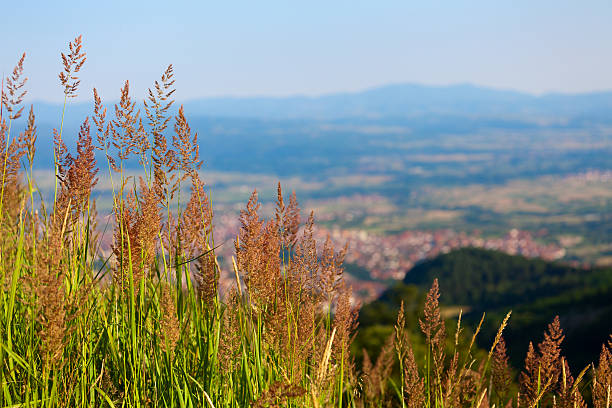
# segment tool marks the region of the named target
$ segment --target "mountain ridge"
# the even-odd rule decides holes
[[[547,93],[538,95],[512,90],[492,88],[465,83],[448,85],[424,85],[416,83],[396,83],[369,88],[361,91],[332,93],[315,96],[299,95],[290,96],[210,97],[187,100],[182,102],[189,116],[200,116],[269,119],[335,119],[359,117],[381,118],[386,117],[408,117],[429,114],[442,114],[479,117],[524,117],[543,116],[547,117],[562,116],[601,115],[612,110],[612,90],[581,93]],[[62,104],[33,101],[44,123],[51,112],[55,112]],[[70,110],[90,114],[93,108],[92,102],[71,103]]]

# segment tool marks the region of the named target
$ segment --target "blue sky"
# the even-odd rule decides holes
[[[116,99],[124,80],[129,79],[136,94],[141,96],[169,63],[174,63],[177,79],[177,98],[182,100],[211,96],[232,96],[318,94],[342,91],[353,91],[384,84],[402,82],[443,84],[467,82],[487,86],[533,92],[578,92],[612,89],[612,1],[496,1],[383,1],[317,1],[156,1],[25,1],[2,4],[0,70],[8,74],[23,50],[27,52],[26,73],[29,78],[29,99],[60,100],[63,95],[56,76],[61,68],[59,54],[77,34],[83,34],[88,60],[82,72],[81,100],[91,100],[91,87],[97,86],[105,100]]]

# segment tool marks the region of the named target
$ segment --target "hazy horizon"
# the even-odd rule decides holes
[[[600,94],[612,94],[612,87],[594,90],[576,91],[555,91],[533,92],[511,88],[497,87],[468,82],[442,83],[434,84],[419,82],[390,82],[346,91],[329,91],[313,94],[295,92],[283,94],[264,94],[266,93],[244,95],[220,94],[193,97],[184,99],[177,99],[177,103],[188,103],[203,100],[234,100],[267,99],[273,100],[294,99],[318,99],[332,96],[351,95],[357,95],[369,92],[393,87],[410,86],[441,90],[464,87],[474,89],[503,93],[510,93],[528,97],[537,98],[552,96],[584,96]],[[25,104],[38,103],[53,105],[62,105],[64,100],[45,99],[41,98],[33,99],[29,94],[24,98]],[[88,99],[85,94],[76,99],[68,101],[69,104],[87,104],[93,101],[93,94]],[[115,96],[105,100],[105,104],[118,102],[120,93],[118,88]],[[137,102],[145,98],[145,93],[139,94],[132,93]]]

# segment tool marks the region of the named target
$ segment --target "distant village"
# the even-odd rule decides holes
[[[555,260],[563,258],[566,252],[564,248],[551,244],[545,245],[537,242],[531,232],[512,229],[500,238],[484,238],[477,232],[470,234],[447,229],[429,231],[411,230],[398,234],[384,236],[370,233],[363,230],[345,230],[337,228],[327,228],[318,226],[314,232],[320,250],[328,234],[337,251],[342,249],[347,242],[350,248],[345,259],[345,264],[352,264],[369,271],[369,279],[358,279],[349,275],[347,280],[353,287],[357,299],[363,301],[371,300],[380,294],[388,285],[389,281],[403,279],[406,272],[419,262],[461,247],[477,247],[502,251],[509,254],[517,254],[532,258],[541,258],[547,260]],[[236,214],[216,214],[214,227],[215,245],[220,245],[216,252],[219,258],[222,270],[221,279],[221,286],[230,286],[235,280],[229,260],[234,256],[234,240],[239,228],[239,221]]]
[[[348,243],[349,248],[344,263],[358,268],[361,272],[360,276],[352,276],[349,271],[345,276],[348,283],[353,287],[355,300],[368,301],[378,296],[392,281],[403,279],[407,271],[419,262],[458,248],[473,247],[497,250],[513,255],[520,255],[531,258],[539,258],[550,261],[562,259],[567,251],[561,246],[554,244],[543,244],[538,241],[532,232],[511,228],[502,238],[484,237],[476,230],[470,234],[449,229],[427,230],[407,230],[398,234],[380,235],[357,229],[344,229],[315,225],[315,236],[319,254],[328,235],[337,252]],[[218,213],[214,215],[214,240],[215,250],[221,270],[220,279],[220,286],[222,293],[236,282],[232,266],[231,259],[235,254],[234,242],[240,227],[239,215],[234,211]],[[110,249],[112,234],[106,233],[102,239],[101,250],[105,257],[110,255]]]

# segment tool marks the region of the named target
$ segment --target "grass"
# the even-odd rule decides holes
[[[23,57],[2,89],[1,129],[2,191],[0,198],[0,314],[0,404],[11,407],[97,406],[124,407],[159,406],[199,407],[290,406],[298,407],[387,406],[418,407],[517,405],[542,406],[554,400],[566,407],[584,403],[578,386],[584,372],[574,381],[559,351],[562,336],[558,321],[553,322],[538,350],[531,350],[520,382],[521,396],[509,395],[509,370],[501,336],[507,317],[487,356],[475,362],[472,348],[478,327],[468,343],[459,347],[461,320],[457,323],[453,352],[447,353],[446,323],[439,314],[437,280],[429,293],[419,325],[426,339],[423,360],[414,356],[402,307],[395,329],[374,362],[365,358],[359,369],[351,351],[358,311],[343,277],[342,263],[347,248],[337,251],[328,242],[318,251],[313,236],[314,215],[302,222],[296,196],[284,197],[279,183],[275,213],[268,221],[260,218],[257,191],[252,194],[240,217],[241,229],[235,241],[235,286],[222,295],[218,289],[219,268],[215,255],[212,206],[200,174],[199,144],[181,108],[172,118],[173,72],[170,65],[147,95],[144,112],[137,111],[127,81],[121,90],[121,99],[109,113],[94,89],[94,112],[81,126],[75,155],[65,144],[60,113],[60,130],[54,132],[54,197],[50,204],[41,199],[32,168],[36,138],[35,114],[31,109],[24,132],[15,138],[15,128],[23,110]],[[114,236],[111,255],[103,256],[99,248],[96,203],[91,197],[99,178],[95,150],[104,153],[111,193]],[[67,101],[79,92],[78,72],[85,62],[81,36],[76,38],[62,58],[65,67],[59,78]],[[610,344],[604,347],[592,384],[595,406],[610,406]],[[143,168],[139,177],[125,171],[125,162],[136,157]]]

